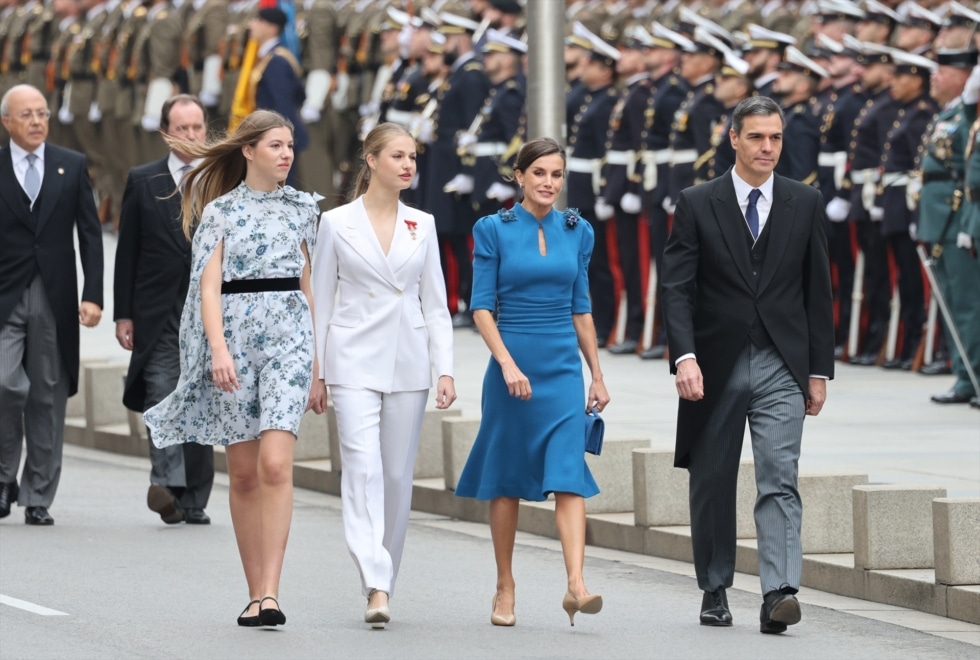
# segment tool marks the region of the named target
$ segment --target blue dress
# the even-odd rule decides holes
[[[538,219],[519,206],[480,219],[474,227],[474,270],[471,309],[497,310],[497,329],[516,364],[529,380],[533,397],[528,402],[509,395],[499,364],[491,357],[484,377],[480,429],[457,486],[456,495],[484,500],[500,497],[512,497],[543,502],[551,492],[568,492],[591,498],[600,491],[584,460],[585,389],[577,338],[571,315],[590,312],[587,271],[594,242],[593,229],[571,209],[563,213],[554,210],[542,220],[548,255],[538,252]]]

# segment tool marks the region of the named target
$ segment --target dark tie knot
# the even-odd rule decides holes
[[[752,189],[749,194],[748,199],[750,205],[755,206],[757,203],[759,198],[762,194],[762,191],[759,189]]]

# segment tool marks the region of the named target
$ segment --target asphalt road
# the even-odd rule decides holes
[[[145,508],[148,462],[68,446],[60,490],[52,512],[57,524],[49,528],[26,527],[19,508],[0,524],[0,659],[198,658],[243,660],[249,658],[581,658],[590,660],[628,658],[937,658],[977,660],[977,646],[877,620],[881,618],[941,631],[980,643],[980,628],[893,607],[803,591],[804,621],[782,636],[762,636],[758,631],[758,578],[739,575],[730,597],[736,624],[732,629],[704,628],[697,624],[700,596],[688,565],[590,548],[586,571],[589,588],[604,595],[605,609],[596,616],[579,615],[572,629],[559,605],[564,591],[563,564],[555,542],[521,534],[515,560],[518,584],[517,627],[495,628],[488,623],[494,580],[491,546],[484,526],[415,513],[388,630],[372,632],[361,620],[364,607],[355,568],[344,546],[338,498],[298,490],[280,600],[289,622],[280,629],[243,629],[234,621],[248,599],[228,513],[226,477],[220,474],[208,510],[215,523],[209,527],[165,526]],[[63,614],[45,615],[10,605],[10,597]]]

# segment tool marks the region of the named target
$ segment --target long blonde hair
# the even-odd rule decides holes
[[[194,159],[203,159],[201,163],[186,174],[183,180],[183,188],[187,191],[182,200],[182,225],[185,236],[190,240],[193,229],[200,220],[205,206],[215,199],[231,191],[244,180],[247,172],[247,162],[242,151],[243,146],[255,146],[270,129],[284,127],[293,132],[294,128],[291,122],[277,112],[266,110],[257,110],[246,117],[233,132],[216,142],[204,143],[189,142],[165,136],[166,141],[171,148]]]
[[[411,138],[414,142],[414,138],[406,128],[399,124],[391,122],[384,122],[374,127],[364,139],[361,156],[362,164],[348,201],[352,201],[366,192],[369,186],[371,177],[371,170],[366,161],[367,156],[371,155],[377,158],[384,147],[394,138],[404,136]]]

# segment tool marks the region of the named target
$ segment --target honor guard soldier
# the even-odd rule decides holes
[[[848,0],[819,0],[817,4],[816,24],[813,35],[822,34],[835,41],[842,42],[844,35],[854,35],[858,21],[863,20],[865,16],[864,11],[855,3]]]
[[[612,354],[635,354],[643,331],[644,315],[638,234],[639,220],[642,209],[642,165],[640,151],[646,129],[645,116],[652,90],[650,77],[644,57],[648,45],[636,31],[629,29],[623,35],[620,58],[617,63],[617,72],[625,88],[612,111],[607,131],[605,161],[602,171],[601,193],[595,204],[597,219],[604,220],[614,216],[619,266],[622,272],[626,305],[626,320],[623,341],[607,347]]]
[[[50,142],[78,151],[82,151],[70,127],[70,114],[64,101],[64,95],[70,74],[68,58],[74,38],[81,30],[79,4],[71,0],[61,0],[55,6],[58,17],[58,32],[52,47],[51,66],[47,69],[45,88],[52,114],[49,123],[50,127],[49,138]]]
[[[238,0],[229,3],[229,22],[221,49],[223,78],[222,79],[222,89],[215,123],[223,128],[228,126],[233,101],[248,40],[248,23],[254,15],[257,8],[257,0]]]
[[[329,209],[337,204],[334,176],[334,133],[332,125],[333,111],[328,99],[333,79],[331,74],[337,69],[337,17],[333,4],[328,0],[305,0],[296,21],[302,67],[306,71],[305,86],[305,99],[299,113],[309,135],[309,146],[300,156],[300,171],[307,175],[307,184],[325,196],[321,203],[321,209]]]
[[[828,214],[837,214],[846,208],[848,219],[855,224],[858,240],[864,261],[863,289],[868,311],[868,328],[860,354],[850,356],[850,363],[865,366],[875,364],[886,336],[889,314],[890,295],[887,251],[879,223],[882,217],[870,216],[880,178],[880,166],[885,134],[897,110],[896,105],[889,92],[894,76],[894,68],[890,48],[864,42],[862,55],[864,64],[862,83],[868,96],[852,129],[848,149],[849,175],[843,186],[843,193],[850,198],[840,209],[828,206]]]
[[[846,210],[834,216],[829,211],[832,200],[843,196],[842,190],[848,158],[848,146],[854,124],[866,100],[860,81],[860,43],[846,34],[844,46],[820,33],[815,40],[815,48],[831,77],[831,83],[818,98],[821,133],[818,157],[818,181],[828,212],[827,238],[829,255],[837,274],[834,292],[838,307],[835,341],[835,359],[840,359],[843,355],[850,326],[851,310],[850,300],[854,284],[854,258],[851,233]]]
[[[115,150],[122,140],[121,131],[129,126],[128,122],[120,121],[115,113],[119,88],[119,84],[111,70],[114,64],[112,57],[119,30],[125,15],[125,4],[119,0],[110,0],[106,5],[106,17],[96,43],[95,55],[100,73],[97,83],[95,101],[96,107],[89,113],[99,126],[99,138],[106,152],[105,166],[102,171],[102,178],[96,185],[109,196],[109,216],[114,230],[118,229],[121,212],[125,178],[128,172],[126,160],[118,156]]]
[[[748,0],[727,0],[721,4],[717,21],[720,26],[729,32],[733,32],[741,29],[744,25],[757,24],[762,21],[762,13],[756,2],[752,2]]]
[[[26,83],[40,90],[45,90],[48,64],[51,60],[53,44],[58,34],[58,20],[52,8],[39,6],[43,11],[34,11],[22,44],[21,53],[21,59],[26,71]]]
[[[943,23],[942,18],[935,13],[922,7],[914,2],[907,2],[903,5],[906,9],[906,13],[898,27],[894,43],[895,47],[902,51],[918,55],[925,55],[930,52]]]
[[[24,3],[17,0],[0,0],[0,95],[5,94],[7,90],[17,83],[16,78],[10,71],[10,55],[8,55],[8,47],[12,40],[11,34],[17,26],[23,22],[27,14]],[[8,136],[5,128],[0,125],[0,137],[3,143],[8,143]]]
[[[526,132],[525,99],[526,95],[522,73],[522,58],[528,49],[524,42],[491,28],[487,31],[483,53],[483,65],[492,87],[480,113],[481,120],[475,131],[462,132],[457,136],[458,154],[463,164],[473,168],[474,188],[470,198],[477,217],[490,215],[517,198],[517,190],[513,185],[513,171],[510,165],[523,143]]]
[[[923,282],[921,268],[915,245],[910,235],[910,228],[914,221],[912,210],[907,203],[907,188],[922,147],[922,138],[938,109],[929,96],[929,78],[937,68],[935,62],[920,56],[896,50],[892,54],[895,65],[895,79],[890,93],[897,103],[896,114],[886,133],[881,158],[881,177],[872,214],[881,215],[881,231],[890,249],[898,273],[901,319],[904,326],[901,353],[882,364],[887,369],[910,370],[920,342],[925,321]]]
[[[712,135],[710,154],[706,176],[710,180],[722,175],[735,165],[735,153],[731,143],[730,134],[734,110],[738,103],[752,95],[753,89],[751,80],[749,63],[730,51],[725,55],[725,62],[716,77],[714,96],[722,105],[724,110],[716,125]]]
[[[182,48],[182,64],[188,72],[190,94],[197,96],[211,113],[216,110],[221,97],[222,57],[220,52],[230,18],[227,0],[185,0],[185,5],[195,7],[187,21]]]
[[[140,134],[141,163],[164,158],[169,151],[166,144],[159,138],[160,118],[163,105],[174,93],[174,78],[180,67],[180,50],[183,38],[180,20],[167,0],[154,0],[146,15],[146,20],[136,38],[132,53],[136,66],[136,106],[133,111],[141,113],[140,124],[143,130]]]
[[[931,254],[937,284],[945,297],[952,321],[967,353],[962,355],[947,330],[947,346],[952,358],[952,367],[956,380],[950,391],[931,397],[931,401],[942,404],[967,403],[977,395],[964,360],[969,360],[975,375],[980,373],[980,330],[977,326],[977,293],[980,289],[976,258],[969,232],[969,205],[964,205],[964,161],[972,126],[977,116],[976,79],[966,103],[961,97],[971,70],[978,62],[977,50],[938,50],[936,54],[938,69],[932,80],[931,94],[934,100],[943,108],[925,138],[925,153],[922,159],[921,190],[919,194],[919,221],[917,227],[917,238]]]
[[[430,52],[433,34],[441,22],[431,10],[423,9],[420,17],[413,17],[406,28],[410,33],[408,40],[408,60],[412,64],[402,70],[401,76],[393,80],[392,97],[382,103],[381,121],[393,122],[408,127],[420,97],[426,97],[421,103],[423,107],[428,100],[431,75],[427,75],[423,68],[425,58],[435,53]],[[437,48],[442,56],[441,44]],[[438,39],[444,39],[440,33]]]
[[[769,0],[764,3],[761,11],[763,27],[777,32],[788,33],[792,31],[798,24],[802,22],[796,14],[798,8],[795,2],[788,2],[784,0]]]
[[[426,196],[426,187],[420,184],[420,177],[428,171],[429,147],[434,139],[434,126],[432,119],[438,106],[439,92],[445,84],[450,69],[445,60],[445,51],[446,37],[440,32],[430,31],[427,38],[428,46],[422,59],[419,74],[424,84],[420,91],[412,81],[408,120],[409,133],[417,140],[416,175],[408,189],[402,192],[402,199],[418,208],[429,208]]]
[[[361,140],[378,124],[383,104],[386,98],[390,100],[393,95],[394,81],[398,80],[407,66],[407,62],[402,57],[400,38],[404,26],[408,24],[409,16],[405,13],[390,6],[378,26],[381,60],[373,78],[368,101],[359,107],[360,119],[358,133]]]
[[[110,51],[106,76],[112,78],[119,85],[113,114],[118,127],[119,134],[118,154],[123,165],[129,169],[140,163],[141,151],[139,138],[142,129],[139,123],[142,116],[142,109],[137,110],[135,102],[136,59],[133,55],[136,39],[145,21],[147,10],[139,0],[129,0],[123,3],[123,18],[116,35],[116,39]]]
[[[472,319],[462,311],[469,301],[472,278],[472,256],[469,244],[472,227],[476,219],[470,200],[474,184],[471,170],[463,165],[457,153],[456,134],[469,129],[479,121],[479,112],[491,86],[482,65],[473,49],[474,35],[481,28],[475,21],[452,13],[441,13],[441,31],[446,36],[444,59],[449,68],[448,76],[437,92],[435,111],[426,123],[431,126],[432,142],[428,148],[427,171],[420,178],[425,190],[426,210],[435,216],[437,231],[443,243],[443,269],[446,276],[451,310],[455,307],[454,327],[472,325]]]
[[[887,6],[876,0],[865,0],[865,17],[857,23],[855,36],[858,40],[879,45],[885,45],[889,44],[892,34],[901,20],[900,16]]]
[[[980,239],[980,117],[978,117],[971,126],[966,155],[965,190],[965,200],[967,207],[964,231],[957,234],[957,246],[971,252],[972,256],[976,257]],[[980,335],[980,299],[973,295],[972,302],[972,329],[968,328],[967,334],[973,337]],[[970,290],[980,290],[980,262],[973,260],[974,272]],[[969,96],[975,92],[979,82],[978,71],[975,67],[969,86],[974,90],[970,92],[964,92],[964,101],[973,100]],[[971,364],[976,365],[980,360],[977,352],[980,348],[975,342],[966,349],[971,352],[970,358]],[[980,409],[980,397],[974,396],[970,402],[971,407]]]
[[[580,84],[568,93],[566,107],[566,124],[568,131],[567,183],[565,187],[568,208],[578,208],[580,216],[592,225],[595,238],[595,242],[588,270],[589,288],[598,347],[605,348],[615,325],[615,289],[609,261],[608,236],[605,222],[596,217],[595,208],[596,198],[600,191],[602,160],[606,151],[606,137],[610,122],[610,116],[619,96],[614,84],[616,77],[616,64],[620,57],[620,52],[599,38],[577,21],[569,40],[586,53],[585,65],[581,69]]]
[[[29,35],[31,24],[45,14],[45,7],[37,0],[28,0],[19,6],[9,19],[10,23],[6,30],[0,61],[0,73],[7,79],[10,86],[27,82],[27,65],[30,60],[30,42]]]
[[[975,35],[980,18],[980,12],[971,9],[958,2],[951,0],[946,3],[947,11],[944,23],[936,40],[935,49],[951,49],[962,48],[968,45]]]
[[[761,96],[773,97],[773,84],[779,75],[778,68],[787,47],[796,45],[796,39],[791,35],[770,30],[755,24],[749,24],[748,29],[750,38],[745,47],[744,59],[749,65],[749,73],[756,91]]]
[[[691,43],[685,37],[657,23],[653,23],[645,60],[651,74],[652,88],[644,115],[644,136],[640,146],[643,169],[642,180],[642,203],[648,224],[650,251],[658,281],[660,281],[663,254],[668,234],[668,215],[662,204],[668,194],[671,128],[676,112],[687,95],[687,83],[680,75],[678,70],[683,46]],[[661,359],[666,351],[666,337],[661,323],[659,333],[653,335],[652,344],[639,352],[642,359]],[[654,319],[661,319],[659,311],[660,297],[658,291],[655,297]]]
[[[828,72],[818,65],[792,45],[785,50],[785,58],[779,65],[779,75],[772,91],[780,98],[785,117],[783,135],[784,144],[789,145],[776,166],[776,173],[809,185],[814,185],[817,181],[818,157],[821,125],[820,118],[814,114],[812,106],[820,81],[828,77]]]

